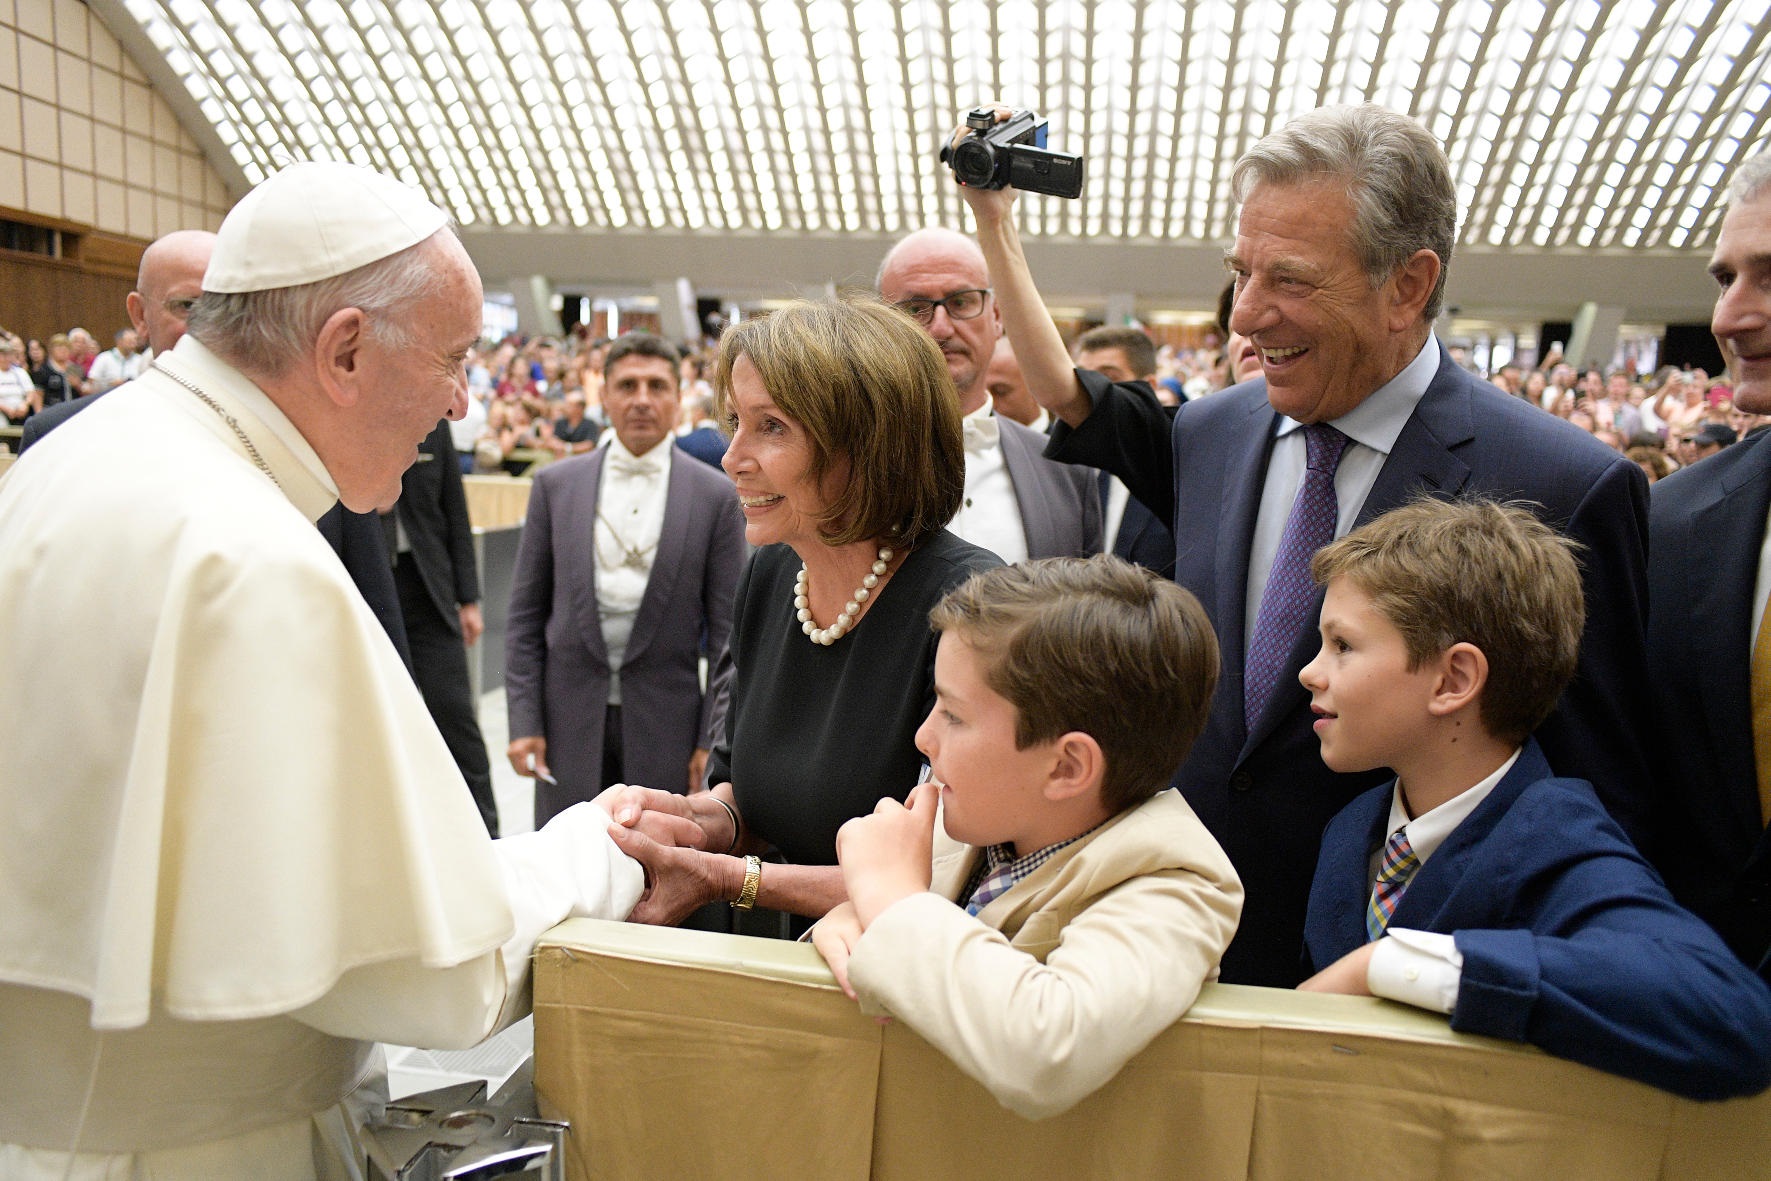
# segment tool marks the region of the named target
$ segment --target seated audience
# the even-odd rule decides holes
[[[1658,447],[1637,444],[1629,447],[1625,455],[1642,469],[1650,485],[1672,473],[1673,468],[1663,450]]]
[[[30,414],[33,395],[37,390],[23,364],[23,349],[16,337],[0,338],[0,413],[10,423],[22,423]]]
[[[49,339],[47,354],[39,367],[31,371],[30,376],[37,389],[31,398],[31,411],[35,413],[83,395],[86,389],[82,375],[73,365],[69,335],[55,334]]]
[[[932,774],[905,807],[890,798],[841,828],[836,844],[849,899],[813,928],[813,940],[847,994],[870,1012],[900,1017],[1009,1108],[1030,1119],[1061,1113],[1097,1089],[1190,1007],[1234,933],[1242,902],[1241,884],[1221,848],[1168,781],[1205,723],[1218,670],[1217,641],[1205,612],[1189,591],[1113,556],[1048,560],[981,572],[945,597],[930,614],[940,638],[935,667],[935,706],[916,735]]]
[[[148,359],[139,349],[140,339],[134,328],[123,328],[116,333],[114,347],[97,355],[93,360],[88,371],[88,394],[100,394],[138,377],[146,366]]]
[[[1310,572],[1327,590],[1320,617],[1321,651],[1299,676],[1311,695],[1323,761],[1338,772],[1391,768],[1397,777],[1357,798],[1331,820],[1324,834],[1306,918],[1307,956],[1316,972],[1304,989],[1376,995],[1448,1014],[1454,1030],[1532,1043],[1549,1053],[1700,1100],[1752,1094],[1771,1086],[1771,992],[1702,921],[1680,907],[1583,780],[1558,777],[1532,735],[1575,672],[1584,605],[1574,546],[1522,509],[1485,502],[1419,501],[1390,512],[1319,551]]]
[[[1687,465],[1712,456],[1738,441],[1735,430],[1724,422],[1704,422],[1688,435],[1689,455]]]
[[[559,456],[588,453],[596,448],[604,426],[601,420],[587,414],[587,401],[581,390],[575,390],[564,397],[561,416],[554,420],[545,446]]]

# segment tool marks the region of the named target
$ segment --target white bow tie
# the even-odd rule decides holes
[[[999,424],[993,416],[962,418],[963,446],[968,453],[979,454],[997,446],[999,441]]]
[[[636,458],[611,451],[608,460],[611,472],[625,477],[644,478],[655,476],[662,471],[662,461],[651,457]]]

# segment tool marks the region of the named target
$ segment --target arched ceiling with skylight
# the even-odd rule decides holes
[[[375,166],[424,186],[469,233],[533,234],[552,244],[644,233],[716,254],[722,241],[757,237],[774,245],[858,237],[874,244],[926,223],[965,225],[964,211],[933,151],[962,108],[994,96],[1049,116],[1053,145],[1088,156],[1084,198],[1023,201],[1024,234],[1043,243],[1125,247],[1163,243],[1217,249],[1235,228],[1227,180],[1232,162],[1255,139],[1299,112],[1327,103],[1373,101],[1415,114],[1447,146],[1461,194],[1460,249],[1691,255],[1714,241],[1728,167],[1765,143],[1771,104],[1771,18],[1760,0],[879,0],[93,0],[113,27],[124,19],[201,115],[242,186],[295,158],[341,158]]]

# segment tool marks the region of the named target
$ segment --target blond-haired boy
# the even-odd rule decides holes
[[[1099,1087],[1191,1005],[1234,933],[1243,895],[1230,861],[1168,781],[1205,723],[1218,664],[1214,633],[1193,595],[1139,567],[1105,556],[1031,562],[980,573],[949,594],[930,615],[941,635],[935,665],[936,703],[916,736],[933,775],[903,806],[889,799],[840,830],[837,848],[850,900],[815,927],[812,938],[851,997],[907,1023],[1011,1109],[1031,1119],[1062,1112]]]
[[[1752,1094],[1771,1084],[1771,993],[1700,920],[1681,909],[1583,780],[1557,778],[1531,735],[1574,673],[1585,608],[1572,544],[1520,507],[1426,499],[1398,508],[1320,550],[1311,571],[1327,588],[1320,621],[1321,651],[1299,676],[1311,695],[1323,760],[1337,772],[1391,768],[1398,778],[1355,799],[1327,825],[1309,900],[1304,937],[1315,974],[1302,988],[1377,995],[1450,1014],[1452,1029],[1532,1043],[1550,1053],[1702,1100]]]

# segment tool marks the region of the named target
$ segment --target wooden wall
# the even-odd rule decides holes
[[[115,331],[130,324],[124,302],[134,283],[145,241],[94,231],[88,226],[0,208],[0,218],[44,226],[61,231],[64,257],[54,258],[18,251],[0,250],[0,326],[27,339],[47,340],[49,336],[80,325],[92,333],[102,348],[109,348]]]

